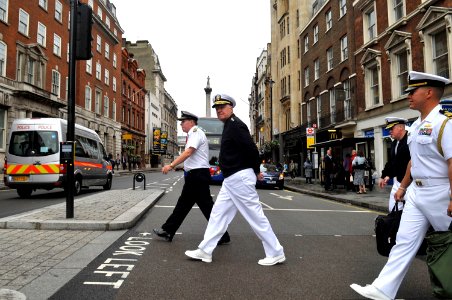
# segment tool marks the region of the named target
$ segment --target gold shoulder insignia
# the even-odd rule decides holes
[[[442,109],[440,111],[441,115],[442,114],[449,118],[452,118],[452,112]]]
[[[195,126],[193,129],[193,132],[196,132],[198,129],[199,128]]]
[[[233,117],[232,116],[231,120],[233,123],[235,121]]]

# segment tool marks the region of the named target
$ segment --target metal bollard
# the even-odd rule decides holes
[[[135,190],[135,182],[142,182],[144,179],[144,191],[146,188],[146,178],[144,173],[136,173],[133,178],[133,190]]]

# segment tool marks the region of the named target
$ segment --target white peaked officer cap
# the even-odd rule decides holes
[[[180,121],[185,120],[193,120],[197,121],[198,119],[199,118],[195,115],[189,112],[185,111],[181,111],[181,117],[177,119]]]
[[[405,124],[409,121],[407,119],[396,117],[385,117],[386,125],[385,129],[390,129],[396,125],[401,124]]]
[[[409,92],[416,89],[420,87],[428,86],[433,87],[440,87],[444,88],[445,86],[446,85],[451,83],[450,80],[441,76],[420,72],[414,71],[410,71],[408,77],[408,86],[406,90],[404,91]]]
[[[212,108],[215,108],[215,106],[220,105],[228,104],[232,106],[233,107],[235,107],[236,103],[236,102],[232,97],[225,94],[218,94],[213,97],[213,104]]]

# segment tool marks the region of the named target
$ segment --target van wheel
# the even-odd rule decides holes
[[[79,178],[75,178],[74,189],[74,195],[76,196],[80,194],[81,192],[82,187],[81,178],[77,177]]]
[[[32,189],[26,188],[19,188],[21,189],[17,189],[17,192],[20,198],[28,198],[30,197],[32,193]]]
[[[110,190],[112,186],[112,178],[110,175],[107,179],[107,181],[105,185],[103,187],[104,190]]]

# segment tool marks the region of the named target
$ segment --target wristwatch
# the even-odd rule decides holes
[[[174,168],[174,166],[172,162],[170,164],[171,169],[172,168]]]

